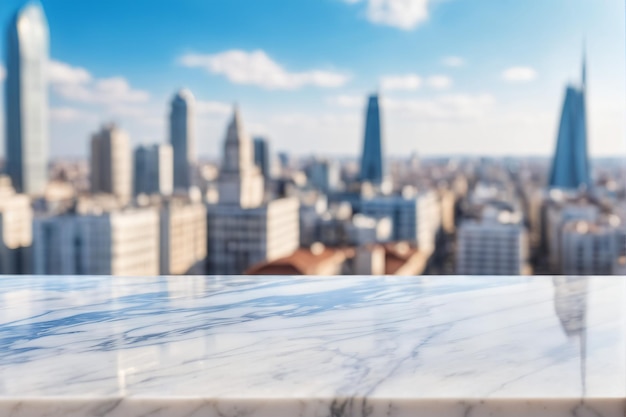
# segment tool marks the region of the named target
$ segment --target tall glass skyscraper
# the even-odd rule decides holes
[[[176,93],[171,103],[170,122],[170,142],[173,148],[174,166],[174,189],[188,190],[193,184],[193,172],[195,165],[196,159],[194,128],[194,115],[195,99],[192,93],[186,89],[182,89]]]
[[[369,97],[367,110],[366,112],[365,133],[361,165],[360,180],[369,182],[376,185],[380,185],[383,181],[385,176],[384,169],[384,159],[382,145],[381,121],[379,103],[379,98],[377,94],[374,94]]]
[[[10,23],[7,33],[7,71],[5,91],[6,127],[6,145],[7,173],[17,191],[29,194],[42,194],[47,182],[48,144],[48,103],[46,67],[49,59],[49,32],[45,15],[40,3],[30,3],[18,11]]]
[[[591,183],[589,162],[587,148],[586,88],[586,63],[583,59],[582,78],[582,84],[580,88],[571,85],[567,86],[560,124],[556,149],[549,181],[549,188],[570,189],[576,189],[582,186],[588,187]]]

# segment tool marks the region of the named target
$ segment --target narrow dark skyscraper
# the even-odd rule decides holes
[[[384,168],[384,160],[382,144],[382,134],[381,119],[378,94],[374,94],[369,97],[367,110],[366,113],[365,132],[361,163],[360,180],[368,182],[379,186],[384,180],[385,175]]]
[[[46,67],[49,60],[49,32],[46,18],[40,3],[33,2],[20,9],[9,24],[6,44],[7,72],[5,89],[6,135],[6,149],[7,171],[17,192],[31,194],[43,194],[47,181],[48,145],[48,93]]]
[[[170,143],[173,149],[174,183],[174,188],[178,190],[187,190],[194,185],[194,180],[193,176],[196,161],[196,157],[194,129],[195,129],[194,118],[195,99],[190,90],[182,89],[176,93],[171,103],[170,122]]]
[[[580,88],[572,85],[567,86],[559,130],[556,150],[548,184],[550,188],[569,189],[576,189],[582,186],[588,187],[591,185],[590,172],[587,144],[586,87],[586,59],[583,57],[582,78],[582,84]]]

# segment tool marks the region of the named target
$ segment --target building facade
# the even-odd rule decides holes
[[[5,92],[6,132],[5,140],[6,152],[6,170],[11,179],[13,186],[18,193],[34,194],[39,195],[43,194],[47,181],[48,147],[48,91],[47,66],[49,59],[49,32],[45,15],[40,3],[30,3],[16,13],[9,26],[6,47],[7,60]]]
[[[457,248],[456,271],[458,275],[526,275],[530,273],[528,265],[529,254],[527,233],[521,222],[521,216],[507,211],[500,211],[489,207],[484,212],[481,219],[475,220],[464,220],[457,231]]]
[[[582,84],[580,88],[571,85],[567,87],[563,107],[560,123],[556,150],[549,179],[549,188],[576,189],[582,186],[589,187],[591,183],[587,143],[586,84],[586,65],[583,61]]]
[[[90,157],[91,163],[91,189],[93,193],[97,193],[110,194],[118,198],[122,202],[129,202],[132,196],[132,163],[129,139],[126,133],[113,124],[109,124],[102,127],[100,131],[96,133],[92,136]]]
[[[30,273],[31,259],[32,231],[32,224],[33,212],[30,199],[27,195],[15,193],[8,176],[0,176],[0,275],[21,274],[25,274]]]
[[[207,211],[205,205],[201,203],[190,203],[173,200],[167,203],[161,208],[160,219],[160,275],[198,275],[204,273],[205,263],[207,252]]]
[[[137,209],[81,215],[70,215],[36,218],[33,225],[33,269],[35,274],[90,275],[143,276],[154,276],[159,274],[159,212],[153,208]]]
[[[286,255],[294,251],[299,245],[299,203],[297,199],[289,198],[278,199],[268,202],[264,202],[264,179],[254,161],[252,143],[246,133],[240,118],[239,112],[236,107],[226,133],[222,163],[218,180],[219,203],[208,206],[208,241],[207,272],[211,274],[240,274],[256,263],[272,260]]]
[[[170,143],[173,149],[174,171],[174,189],[186,190],[194,185],[194,176],[196,160],[195,137],[195,99],[192,93],[186,89],[182,89],[176,93],[171,103],[170,118]]]
[[[363,149],[360,168],[360,180],[364,182],[368,182],[379,186],[385,179],[385,171],[383,146],[381,117],[379,103],[379,97],[376,93],[369,97],[366,115]]]
[[[256,165],[265,179],[269,179],[271,176],[271,161],[269,141],[265,138],[261,137],[255,137],[253,141],[254,155],[254,161]]]
[[[134,154],[134,195],[144,194],[149,195],[157,194],[164,196],[170,196],[173,192],[173,154],[172,147],[167,144],[153,144],[155,145],[140,146],[135,149]]]

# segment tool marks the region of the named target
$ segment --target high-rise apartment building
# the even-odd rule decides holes
[[[590,187],[591,183],[589,162],[587,146],[587,125],[586,102],[586,64],[583,60],[582,83],[580,89],[573,85],[567,86],[558,135],[556,150],[549,179],[549,188],[576,189],[582,186]]]
[[[530,273],[528,262],[529,253],[527,233],[521,221],[521,214],[494,207],[488,206],[484,209],[480,219],[472,220],[465,220],[457,230],[457,247],[456,272],[460,275],[525,275]]]
[[[131,152],[128,135],[113,124],[109,124],[102,127],[101,130],[93,135],[91,141],[91,189],[93,193],[101,193],[114,195],[119,201],[124,203],[130,201],[132,194],[132,165]]]
[[[174,199],[165,203],[161,209],[160,216],[160,275],[181,275],[185,274],[194,275],[203,274],[207,252],[207,211],[205,205],[200,202],[190,202]]]
[[[143,276],[159,275],[159,214],[156,208],[142,208],[100,213],[82,214],[71,214],[59,216],[36,218],[33,227],[33,268],[35,274],[92,275]]]
[[[264,202],[264,179],[254,162],[252,144],[242,124],[238,109],[235,109],[233,117],[228,127],[226,134],[222,164],[218,181],[219,203],[208,206],[208,241],[207,272],[213,274],[240,274],[253,265],[263,261],[270,261],[288,255],[299,246],[299,202],[293,198],[278,199],[268,202]]]
[[[30,258],[32,239],[32,221],[33,213],[30,198],[23,194],[16,194],[11,184],[10,178],[6,176],[0,176],[0,275],[30,273],[31,260]]]
[[[49,33],[45,14],[40,4],[33,2],[20,9],[10,22],[7,34],[6,51],[7,60],[5,92],[6,135],[5,137],[7,172],[16,191],[20,193],[42,195],[47,182],[48,144],[48,97],[47,64],[49,60]]]
[[[173,158],[172,147],[168,144],[156,144],[152,145],[146,145],[137,147],[134,152],[134,195],[142,194],[151,195],[156,194],[164,196],[168,196],[172,194],[173,190]]]
[[[364,182],[368,182],[379,186],[385,180],[385,170],[382,139],[382,132],[381,117],[379,103],[379,97],[376,93],[369,97],[366,115],[363,150],[360,169],[360,180]]]
[[[170,119],[170,143],[173,149],[174,167],[174,189],[186,190],[194,185],[194,176],[196,160],[195,137],[195,99],[190,90],[182,89],[176,93],[171,102]]]

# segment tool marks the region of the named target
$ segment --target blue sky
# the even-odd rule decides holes
[[[238,101],[249,132],[268,135],[275,149],[303,153],[357,155],[361,148],[365,95],[379,89],[384,97],[385,146],[390,154],[401,155],[415,151],[425,155],[442,154],[549,155],[553,150],[564,87],[568,81],[579,82],[583,37],[587,44],[589,67],[590,150],[595,155],[623,154],[626,143],[624,127],[626,113],[624,3],[619,0],[163,0],[42,0],[51,30],[52,85],[51,90],[51,148],[54,156],[86,155],[89,135],[104,121],[115,120],[129,133],[135,144],[166,141],[168,101],[178,87],[190,87],[198,100],[197,142],[200,154],[215,156],[219,152],[231,104]],[[4,25],[23,1],[3,0],[0,6],[0,20]]]

